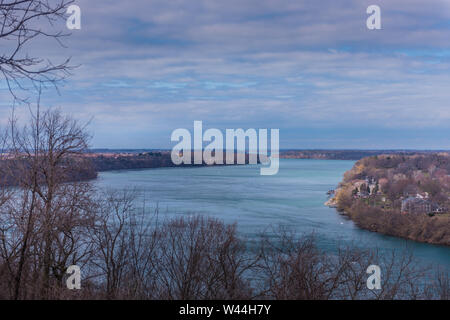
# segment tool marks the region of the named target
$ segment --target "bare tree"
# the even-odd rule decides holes
[[[310,236],[296,239],[294,235],[286,230],[280,229],[276,240],[265,236],[261,240],[261,255],[260,272],[262,290],[260,294],[263,297],[268,297],[272,299],[291,300],[296,300],[313,299],[318,300],[325,299],[335,287],[330,280],[332,277],[332,272],[331,262],[324,253],[319,250],[315,245],[314,237]]]
[[[130,241],[130,220],[134,210],[134,205],[135,193],[125,190],[118,194],[113,191],[106,192],[98,202],[98,207],[99,213],[93,234],[93,239],[97,252],[96,259],[93,261],[100,270],[104,278],[106,297],[112,299],[120,296],[120,289],[123,289],[131,258],[129,249]]]
[[[30,124],[20,130],[14,117],[10,120],[8,157],[6,164],[8,175],[12,177],[17,187],[14,196],[1,213],[2,255],[12,278],[13,298],[18,299],[25,296],[21,293],[25,274],[34,274],[34,283],[39,283],[41,292],[37,295],[43,298],[47,297],[52,279],[58,284],[61,280],[68,260],[79,261],[86,255],[79,250],[88,248],[83,242],[81,229],[94,222],[90,217],[92,211],[89,197],[92,193],[88,184],[81,181],[77,182],[76,172],[84,170],[89,164],[82,154],[87,148],[89,137],[84,127],[70,117],[63,116],[58,110],[48,110],[41,112],[38,107],[37,111],[31,114]],[[29,268],[33,268],[31,273]]]
[[[71,68],[69,64],[70,58],[60,63],[55,63],[43,57],[31,56],[29,52],[30,46],[44,38],[54,39],[58,44],[62,45],[61,39],[69,34],[54,29],[56,24],[64,19],[64,15],[72,0],[0,0],[0,46],[2,50],[0,54],[0,72],[14,98],[24,100],[17,95],[14,89],[26,89],[30,85],[39,88],[43,85],[55,85],[58,81],[64,79],[69,73]]]
[[[372,249],[362,249],[354,245],[350,245],[340,248],[335,252],[326,252],[318,248],[314,236],[298,237],[292,233],[280,230],[277,237],[263,238],[261,245],[261,259],[259,275],[262,288],[260,297],[264,298],[279,299],[309,300],[348,299],[354,300],[365,299],[383,299],[387,300],[402,299],[424,299],[428,297],[445,297],[448,290],[448,274],[442,273],[433,284],[427,285],[433,278],[433,273],[428,267],[419,265],[410,253]],[[372,264],[380,266],[382,273],[382,285],[380,290],[368,290],[366,282],[368,276],[366,272],[367,268]]]
[[[431,288],[428,288],[429,296],[431,298],[443,300],[450,300],[450,278],[449,273],[442,270],[441,271],[438,267],[436,279],[434,281],[431,285]]]
[[[180,218],[166,223],[161,230],[161,239],[157,254],[158,268],[157,277],[158,295],[154,298],[179,300],[192,299],[241,299],[253,297],[249,282],[244,275],[252,269],[256,262],[257,258],[247,254],[245,244],[236,236],[236,225],[228,226],[214,219],[196,216],[188,219]]]

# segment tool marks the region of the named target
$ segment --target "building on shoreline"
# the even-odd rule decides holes
[[[404,214],[425,214],[440,213],[444,212],[444,208],[441,207],[437,204],[433,202],[422,197],[409,197],[401,201],[401,212]]]

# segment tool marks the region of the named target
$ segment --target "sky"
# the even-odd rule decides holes
[[[202,120],[204,128],[233,129],[263,128],[280,130],[280,149],[450,149],[450,0],[227,0],[136,0],[130,1],[108,0],[75,0],[81,10],[81,30],[73,30],[62,47],[53,41],[43,39],[28,48],[31,54],[45,57],[56,63],[70,56],[73,64],[78,66],[56,92],[53,88],[44,89],[41,105],[59,108],[84,122],[92,118],[89,129],[93,135],[92,148],[172,148],[171,132],[180,127],[193,131],[194,120]],[[369,30],[366,26],[368,5],[378,5],[381,9],[381,30]],[[0,80],[0,123],[4,122],[11,110],[11,98]],[[54,26],[65,29],[65,24]]]

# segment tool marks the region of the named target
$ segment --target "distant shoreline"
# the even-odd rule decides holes
[[[119,149],[115,150],[111,149],[92,149],[85,155],[92,160],[94,168],[97,172],[128,169],[145,169],[175,167],[181,167],[208,166],[204,163],[197,165],[192,164],[186,165],[175,165],[171,159],[171,151],[167,150],[157,150],[145,151],[145,149]],[[445,151],[423,151],[401,150],[284,150],[280,152],[280,159],[300,159],[323,160],[346,160],[357,161],[367,157],[387,154],[406,155],[440,153],[449,153]]]
[[[366,157],[385,154],[395,154],[410,155],[419,154],[442,153],[450,153],[450,150],[425,150],[403,149],[380,149],[376,150],[354,149],[282,149],[280,152],[280,159],[312,159],[335,160],[359,160]],[[106,155],[110,157],[121,156],[129,157],[130,156],[136,156],[140,154],[161,154],[169,156],[172,150],[162,149],[92,149],[86,154],[97,155]]]

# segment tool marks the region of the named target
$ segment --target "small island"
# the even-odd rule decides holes
[[[360,227],[372,231],[422,242],[444,245],[450,246],[450,154],[443,152],[428,154],[397,154],[377,155],[364,158],[356,162],[353,168],[345,173],[343,180],[336,189],[328,193],[330,198],[325,204],[336,209],[351,219]]]

